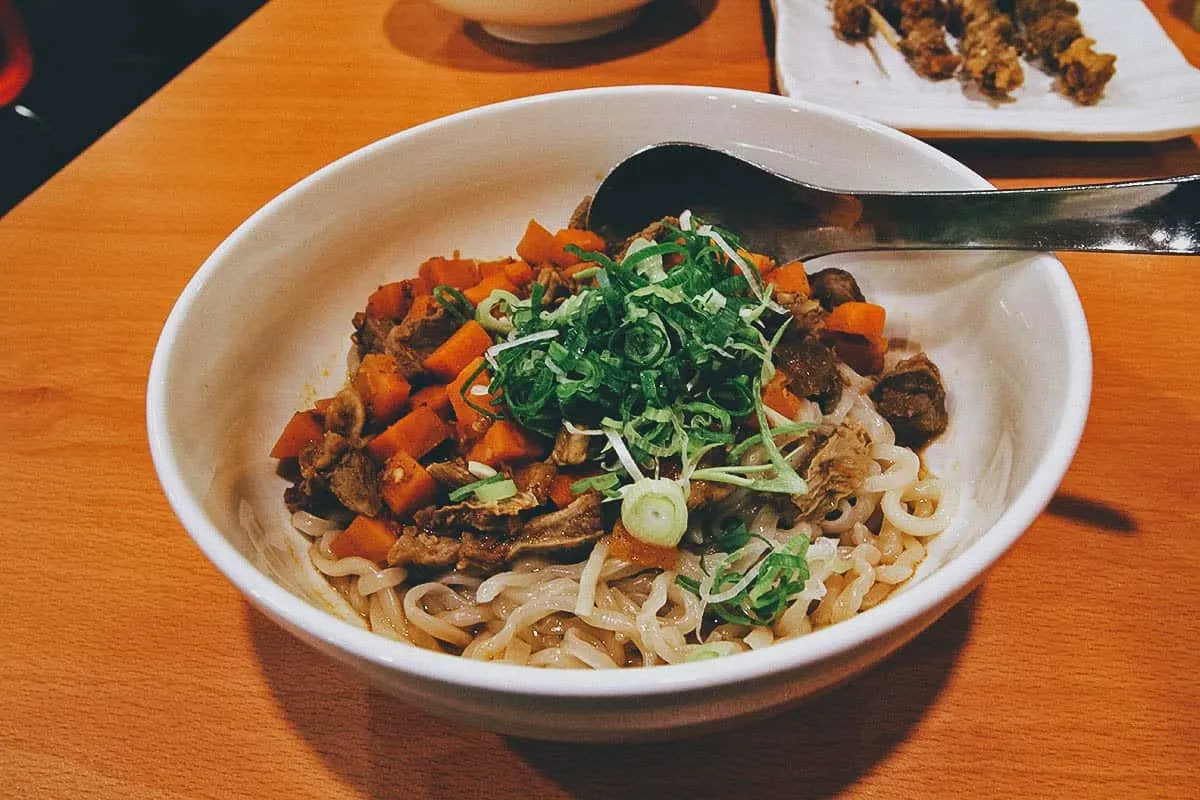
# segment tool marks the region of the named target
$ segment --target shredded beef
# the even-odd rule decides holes
[[[449,489],[458,489],[479,479],[470,472],[465,463],[460,460],[437,462],[428,465],[426,469],[437,482]]]
[[[451,505],[431,506],[417,511],[414,517],[416,523],[422,530],[442,534],[452,534],[466,530],[511,534],[519,525],[521,515],[539,505],[536,497],[527,492],[520,492],[512,497],[492,503],[480,503],[474,500]]]
[[[598,539],[605,533],[600,512],[602,499],[598,493],[588,492],[578,497],[563,509],[534,517],[519,528],[511,546],[510,556],[514,557],[523,552],[547,553],[574,549]]]
[[[458,539],[418,531],[415,527],[406,526],[389,551],[387,560],[390,565],[399,566],[413,565],[421,567],[444,568],[451,566],[458,561],[461,543]]]

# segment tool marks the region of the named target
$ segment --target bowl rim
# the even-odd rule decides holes
[[[861,615],[797,639],[731,658],[630,670],[550,670],[493,662],[482,662],[425,650],[360,629],[292,594],[256,568],[219,531],[199,500],[188,491],[168,433],[170,412],[166,388],[176,341],[201,291],[226,260],[263,221],[284,210],[310,188],[334,178],[353,163],[408,140],[466,123],[479,123],[529,107],[552,104],[679,96],[688,98],[773,104],[852,125],[932,155],[954,174],[983,189],[993,188],[984,178],[936,148],[896,130],[855,115],[800,100],[739,89],[654,84],[580,89],[528,96],[466,110],[397,132],[345,155],[295,183],[266,203],[225,238],[189,280],[166,320],[150,365],[146,399],[147,431],[153,464],[171,508],[202,553],[249,599],[276,619],[356,658],[432,682],[515,696],[594,698],[632,698],[695,691],[792,672],[832,659],[906,628],[939,605],[959,601],[1022,534],[1047,505],[1072,460],[1084,428],[1091,394],[1092,362],[1090,340],[1081,301],[1065,267],[1049,253],[1042,259],[1067,331],[1064,407],[1049,444],[1025,487],[989,529],[930,576],[899,595]]]

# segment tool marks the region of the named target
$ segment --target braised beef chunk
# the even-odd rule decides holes
[[[453,534],[467,530],[502,533],[510,533],[520,525],[520,515],[535,508],[539,505],[536,497],[527,492],[520,492],[512,497],[492,503],[482,503],[472,500],[456,504],[428,507],[417,511],[414,517],[416,523],[422,530],[442,534]]]
[[[725,500],[736,489],[733,485],[702,480],[691,480],[689,484],[689,492],[687,500],[687,509],[692,510],[697,510]]]
[[[572,433],[564,426],[558,433],[551,453],[550,460],[557,465],[564,466],[582,464],[587,460],[590,442],[589,437],[585,434]]]
[[[350,443],[345,437],[335,432],[327,431],[320,440],[312,441],[301,450],[298,460],[302,476],[309,477],[330,469],[344,454],[350,450]]]
[[[421,532],[412,526],[406,526],[389,551],[387,560],[390,565],[397,566],[415,565],[420,567],[445,568],[452,566],[458,561],[461,543],[458,539]]]
[[[937,368],[923,352],[899,363],[881,377],[871,395],[880,414],[892,425],[899,445],[916,448],[922,446],[945,430],[949,421],[945,403],[946,394]]]
[[[456,489],[479,480],[476,476],[471,473],[464,462],[460,460],[430,463],[426,468],[430,475],[440,484],[449,489]]]
[[[379,471],[372,459],[360,450],[350,450],[330,472],[328,480],[330,490],[345,507],[357,513],[373,517],[378,515],[382,509],[382,505],[379,490]]]
[[[358,345],[359,356],[371,353],[384,353],[384,344],[388,335],[395,326],[395,322],[389,319],[358,313],[352,318],[355,331],[351,339]]]
[[[366,418],[366,410],[361,398],[353,388],[347,387],[341,390],[333,397],[324,414],[324,424],[327,431],[335,433],[350,440],[357,440],[361,437]]]
[[[436,303],[415,303],[405,317],[387,337],[395,344],[404,344],[411,348],[422,358],[426,357],[435,349],[447,340],[459,328],[459,321],[448,314],[442,304]]]
[[[600,510],[602,499],[597,492],[588,492],[580,496],[563,509],[534,517],[519,528],[515,539],[511,545],[510,556],[514,557],[522,552],[535,553],[545,553],[574,549],[600,538],[604,533]]]
[[[864,297],[854,277],[848,272],[835,268],[827,268],[809,276],[809,281],[812,291],[812,296],[828,311],[844,303],[852,301],[864,301]]]
[[[312,442],[301,450],[298,460],[300,480],[284,494],[290,511],[306,510],[320,515],[327,511],[336,510],[342,498],[332,490],[333,476],[338,472],[341,465],[353,452],[362,455],[360,451],[355,451],[347,438],[335,432],[326,432],[321,439]],[[354,479],[352,472],[356,467],[351,465],[346,473],[337,478],[338,489],[348,496],[352,496]],[[379,509],[367,500],[365,507],[374,507],[377,514]]]
[[[558,472],[557,468],[553,463],[543,462],[534,462],[516,469],[513,474],[513,479],[518,491],[531,493],[538,500],[539,504],[545,504],[549,497],[550,487]]]
[[[397,326],[393,328],[384,343],[383,352],[391,356],[396,360],[399,372],[407,379],[411,379],[424,371],[423,360],[416,350],[399,339],[397,332],[401,329]]]
[[[797,396],[814,399],[821,403],[822,409],[827,411],[837,404],[841,397],[843,384],[835,356],[831,350],[814,337],[785,336],[776,347],[773,354],[775,365],[788,380],[788,389]]]

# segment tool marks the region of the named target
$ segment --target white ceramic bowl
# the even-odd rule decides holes
[[[248,220],[209,258],[186,288],[164,327],[148,380],[148,428],[154,462],[174,511],[205,554],[263,612],[307,642],[367,675],[385,690],[428,709],[469,723],[527,736],[581,740],[659,737],[755,715],[822,690],[859,672],[905,643],[968,593],[1045,506],[1071,460],[1086,417],[1091,371],[1089,339],[1079,300],[1063,267],[1051,256],[1011,254],[884,254],[836,256],[820,263],[851,265],[868,295],[889,307],[889,335],[919,339],[942,369],[950,397],[951,427],[926,454],[930,467],[959,486],[963,497],[955,522],[934,547],[918,582],[853,620],[760,651],[694,664],[603,672],[550,671],[465,660],[413,648],[375,635],[329,612],[329,587],[313,576],[302,537],[292,531],[268,450],[291,412],[342,384],[351,317],[374,286],[413,274],[423,258],[456,250],[478,258],[510,255],[530,216],[557,227],[610,166],[640,146],[659,141],[688,139],[725,147],[807,181],[853,190],[987,188],[987,182],[942,153],[896,131],[846,114],[774,96],[700,87],[626,87],[546,95],[480,108],[404,131],[345,157],[289,189]]]
[[[500,39],[529,44],[550,44],[576,41],[598,37],[624,28],[635,20],[639,11],[649,0],[432,0],[434,4],[481,24],[485,31]]]

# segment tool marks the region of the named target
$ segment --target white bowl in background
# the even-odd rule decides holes
[[[499,39],[528,44],[553,44],[571,42],[594,38],[614,32],[632,24],[641,9],[649,0],[430,0],[435,4],[467,19],[479,22],[485,31]]]
[[[315,575],[281,498],[285,484],[267,453],[291,412],[343,384],[351,318],[377,284],[413,275],[422,259],[455,251],[485,259],[511,254],[530,216],[557,228],[610,167],[635,149],[662,140],[691,140],[732,150],[786,174],[831,187],[866,190],[987,188],[987,182],[946,155],[906,135],[851,115],[775,96],[700,87],[643,86],[584,90],[526,98],[464,112],[396,134],[344,157],[285,191],[238,228],[195,273],[165,324],[151,368],[147,401],[150,447],[166,497],[203,553],[265,614],[315,647],[358,670],[395,696],[467,723],[526,736],[572,740],[607,740],[664,737],[761,714],[845,680],[900,647],[967,594],[1044,508],[1073,456],[1086,417],[1091,379],[1090,342],[1078,297],[1062,265],[1050,255],[885,253],[833,256],[819,263],[853,268],[867,295],[889,307],[888,334],[918,340],[941,367],[950,398],[951,427],[925,454],[930,467],[959,486],[963,498],[953,526],[937,542],[916,583],[856,618],[762,650],[701,663],[601,672],[556,671],[470,661],[390,641],[336,615],[328,586]]]

